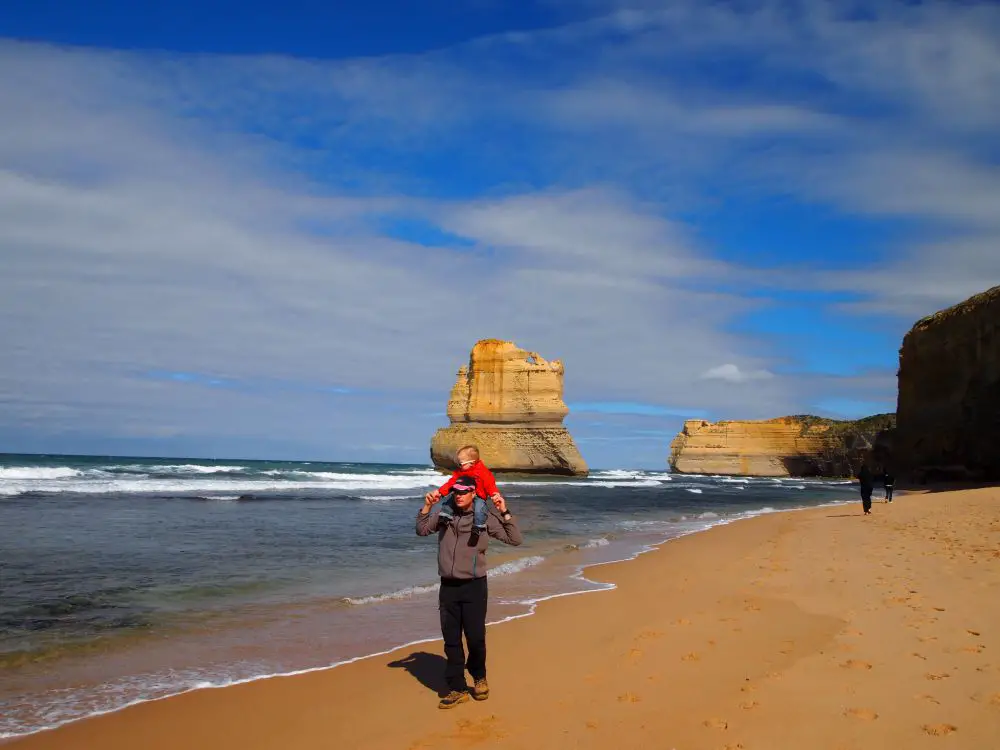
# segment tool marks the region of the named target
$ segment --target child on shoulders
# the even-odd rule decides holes
[[[467,445],[460,448],[456,454],[458,469],[443,485],[432,493],[437,500],[449,494],[454,490],[467,488],[473,484],[476,494],[474,505],[474,532],[485,532],[488,512],[485,499],[490,498],[496,505],[502,498],[497,487],[494,475],[480,459],[478,447],[474,445]],[[440,511],[440,517],[448,521],[453,520],[455,510],[453,505],[446,500]]]

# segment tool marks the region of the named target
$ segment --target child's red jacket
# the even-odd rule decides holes
[[[476,482],[476,493],[481,497],[488,498],[499,492],[494,476],[489,469],[481,460],[477,460],[472,466],[455,472],[443,486],[438,489],[442,496],[448,494],[456,480],[461,476],[472,476]]]

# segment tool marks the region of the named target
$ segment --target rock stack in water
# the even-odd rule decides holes
[[[894,437],[893,458],[899,474],[920,481],[957,479],[1000,480],[1000,285],[956,305],[919,320],[902,340],[898,378],[897,429]]]
[[[465,444],[477,444],[482,459],[493,471],[575,475],[586,475],[589,470],[562,421],[569,411],[563,400],[563,364],[559,361],[547,361],[535,353],[520,349],[513,342],[485,339],[476,343],[471,352],[469,364],[460,368],[446,411],[452,425],[436,432],[431,441],[431,459],[436,467],[447,470],[456,470],[455,451]]]

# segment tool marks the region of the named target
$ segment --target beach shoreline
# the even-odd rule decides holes
[[[4,537],[15,574],[0,609],[0,739],[23,736],[133,705],[208,687],[219,687],[329,667],[433,637],[439,632],[434,542],[411,535],[414,501],[400,488],[425,477],[421,467],[396,467],[384,474],[365,466],[264,464],[269,477],[287,476],[298,482],[308,470],[320,485],[349,483],[356,493],[331,488],[303,497],[298,490],[247,501],[206,501],[190,493],[207,476],[225,486],[257,475],[263,467],[141,464],[97,461],[76,465],[58,457],[40,466],[13,468],[18,477],[65,474],[71,487],[50,497],[7,500],[5,508],[22,527],[21,535]],[[495,544],[491,550],[491,621],[529,612],[534,604],[554,594],[601,588],[580,572],[598,562],[631,559],[636,553],[676,536],[757,513],[824,503],[854,494],[842,482],[714,477],[673,477],[661,472],[613,470],[580,481],[508,485],[508,493],[529,537],[518,549]],[[154,482],[146,494],[73,494],[73,490],[97,483],[104,490],[108,473]],[[86,532],[69,540],[59,532],[67,525],[82,524]],[[64,564],[71,559],[84,561],[81,574]],[[126,528],[120,526],[122,507],[130,508]],[[172,494],[159,497],[165,482]],[[253,530],[274,529],[262,538]]]
[[[652,533],[646,535],[657,538],[639,543],[627,543],[617,550],[605,537],[591,538],[589,534],[581,536],[588,542],[562,547],[563,551],[581,552],[595,546],[612,550],[612,554],[625,553],[622,557],[607,557],[569,564],[570,573],[553,578],[563,582],[554,593],[543,593],[526,599],[518,598],[498,607],[495,596],[490,610],[514,610],[514,613],[487,620],[490,627],[534,615],[539,605],[560,598],[614,589],[614,585],[587,577],[588,570],[632,561],[680,538],[709,531],[717,526],[748,520],[764,514],[797,511],[843,504],[849,501],[831,500],[822,503],[778,509],[767,506],[726,516],[715,513],[702,513],[689,520],[702,524],[679,531],[675,530],[665,537]],[[108,715],[145,703],[165,700],[201,690],[222,689],[269,679],[292,677],[333,669],[366,659],[381,657],[409,647],[441,641],[439,635],[412,638],[362,653],[346,655],[332,662],[270,673],[234,678],[222,684],[206,680],[194,686],[182,688],[166,694],[133,699],[109,708],[98,708],[85,715],[67,719],[19,733],[5,735],[0,732],[0,744],[46,732],[81,721]],[[497,544],[491,549],[493,561],[490,574],[497,577],[496,585],[501,585],[506,575],[533,567],[541,561],[553,567],[554,561],[548,558],[553,550],[535,550],[544,556],[530,555],[525,557],[521,548],[509,548]],[[437,584],[431,587],[420,585],[406,590],[422,594],[420,604],[429,610],[435,606]],[[393,603],[398,592],[361,598],[375,602]],[[433,588],[433,597],[425,595],[424,588]]]
[[[762,553],[778,539],[802,541],[803,535],[849,518],[855,526],[836,536],[865,534],[924,508],[934,512],[914,517],[939,519],[941,502],[959,503],[965,515],[985,515],[997,522],[996,489],[987,488],[962,492],[900,496],[892,505],[876,504],[876,515],[863,520],[858,508],[840,502],[797,511],[771,513],[668,540],[630,560],[586,566],[586,578],[615,586],[591,592],[602,596],[557,595],[535,603],[531,612],[490,627],[490,672],[495,694],[489,702],[437,713],[435,706],[441,666],[439,639],[425,639],[331,667],[320,667],[289,677],[260,678],[227,687],[197,690],[140,704],[5,742],[10,748],[125,747],[150,734],[165,747],[180,744],[197,747],[313,747],[334,736],[350,747],[420,747],[427,737],[435,738],[429,746],[469,746],[469,734],[509,747],[530,747],[541,737],[560,746],[601,746],[601,741],[643,747],[651,732],[667,732],[678,747],[722,747],[725,739],[734,747],[785,747],[745,743],[769,732],[768,723],[755,720],[768,712],[742,708],[735,716],[722,717],[716,692],[734,687],[723,675],[748,670],[742,682],[779,683],[784,669],[815,653],[817,645],[845,637],[859,604],[843,594],[821,597],[806,584],[791,600],[775,597],[765,580],[789,575],[790,567]],[[649,708],[689,702],[691,697],[666,676],[685,671],[708,691],[681,716],[711,713],[693,727],[679,717],[674,723]],[[860,706],[842,729],[856,732],[863,723],[884,731],[889,710]],[[859,667],[834,670],[833,692],[856,676],[874,673],[871,660],[855,659]],[[977,724],[987,728],[1000,712],[984,692],[985,718],[964,726],[962,748],[967,746]],[[233,733],[224,717],[241,715],[252,704],[254,731]],[[754,658],[718,658],[748,636],[758,645]],[[589,675],[574,658],[570,641],[588,645],[579,652],[598,662]],[[743,558],[757,559],[761,577],[731,574]],[[941,736],[922,729],[907,741],[958,734],[957,723],[941,722]],[[357,719],[383,713],[385,700],[392,706],[392,726]],[[696,619],[713,619],[701,630],[701,647],[690,642]],[[770,624],[751,628],[724,625],[748,617]],[[607,702],[580,716],[580,704],[596,702],[603,695]],[[551,716],[562,716],[562,732],[551,734]],[[1000,667],[989,667],[980,677],[995,679]],[[838,598],[855,605],[837,615]],[[684,575],[662,575],[679,562]],[[989,643],[977,643],[977,654],[988,653]],[[613,598],[615,607],[601,606],[603,596]],[[511,662],[529,664],[518,675]],[[968,627],[986,639],[997,635]],[[762,669],[760,660],[765,653],[771,669]],[[800,578],[811,572],[805,567],[794,574]],[[995,574],[984,584],[997,585]]]

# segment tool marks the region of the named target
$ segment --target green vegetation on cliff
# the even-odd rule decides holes
[[[853,476],[860,467],[861,463],[867,460],[876,468],[884,468],[891,457],[891,437],[896,425],[896,413],[882,413],[855,420],[837,420],[811,415],[794,415],[787,418],[801,423],[800,434],[804,435],[816,428],[825,428],[826,441],[822,453],[815,457],[815,462],[797,462],[795,474],[801,475],[844,476]]]
[[[839,434],[871,435],[872,441],[879,431],[895,428],[896,422],[895,413],[884,413],[869,416],[856,420],[837,420],[811,415],[793,415],[783,418],[801,422],[803,435],[811,428],[815,426],[827,426],[831,432]]]

